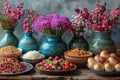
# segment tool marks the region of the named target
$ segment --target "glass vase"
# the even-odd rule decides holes
[[[75,35],[69,44],[69,48],[72,49],[78,48],[81,49],[89,51],[87,50],[89,50],[89,46],[87,41],[84,37],[79,35]]]
[[[95,36],[90,44],[90,51],[94,53],[95,55],[98,54],[103,50],[108,50],[112,53],[116,53],[116,45],[115,47],[114,42],[111,37],[111,31],[107,31],[101,32],[94,31],[95,35]]]
[[[40,46],[40,53],[44,55],[46,56],[44,57],[49,57],[50,56],[54,57],[57,56],[61,56],[65,53],[63,52],[67,50],[67,44],[66,46],[65,42],[62,41],[61,36],[62,35],[58,36],[60,35],[46,35],[45,41],[44,39]]]
[[[29,51],[36,50],[38,50],[38,46],[37,42],[34,37],[33,38],[32,32],[24,32],[22,37],[19,42],[18,47],[19,49],[20,47],[23,51],[23,53],[25,53]]]
[[[4,30],[5,34],[3,38],[1,39],[0,44],[0,48],[4,47],[9,45],[17,47],[18,45],[18,38],[14,35],[13,31],[14,33],[14,30]]]

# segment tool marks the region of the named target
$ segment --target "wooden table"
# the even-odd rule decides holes
[[[58,76],[49,75],[41,74],[38,70],[34,69],[33,70],[27,73],[19,75],[13,76],[0,76],[0,80],[11,80],[9,79],[14,80],[78,80],[85,79],[83,80],[90,79],[92,80],[95,79],[93,80],[97,79],[102,80],[100,79],[105,80],[120,80],[120,77],[106,77],[98,76],[91,72],[90,70],[86,69],[78,69],[74,72],[72,74],[66,75],[58,75],[60,76],[56,75]]]

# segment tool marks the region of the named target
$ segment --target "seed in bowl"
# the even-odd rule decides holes
[[[40,51],[29,51],[21,56],[23,57],[21,58],[26,59],[35,60],[36,59],[40,59],[44,57],[43,55],[38,52]]]
[[[90,56],[91,55],[90,52],[80,49],[77,48],[77,49],[70,50],[64,53],[69,56],[81,57]]]

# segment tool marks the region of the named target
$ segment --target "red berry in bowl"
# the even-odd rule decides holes
[[[55,65],[59,65],[60,64],[59,61],[55,61]]]
[[[44,67],[48,66],[47,62],[46,64],[45,62]]]
[[[50,70],[51,68],[51,66],[47,65],[46,68],[46,70]]]
[[[61,58],[60,57],[59,62],[61,62],[65,59]]]
[[[66,65],[65,68],[65,70],[69,70],[70,68],[70,66]]]
[[[75,65],[71,63],[70,62],[70,67],[73,68],[75,67]]]
[[[53,69],[57,68],[53,65],[50,67]]]
[[[63,69],[61,65],[60,67],[59,65],[58,70],[62,70]]]
[[[59,57],[57,56],[53,59],[58,60],[59,60]]]
[[[51,61],[54,59],[51,57],[47,58]]]

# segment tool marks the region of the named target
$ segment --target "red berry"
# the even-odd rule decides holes
[[[53,69],[57,68],[53,65],[50,67]]]
[[[54,59],[51,57],[47,58],[51,61]]]
[[[39,65],[37,66],[43,66],[43,62],[41,62],[37,64]]]
[[[47,64],[46,62],[44,65],[45,67],[49,65]]]
[[[55,65],[59,65],[60,64],[59,61],[55,61]]]
[[[67,61],[66,60],[65,65],[70,65],[70,63],[71,62]]]
[[[46,68],[46,70],[50,70],[51,68],[51,66],[47,65]]]
[[[58,60],[60,58],[57,56],[53,59]]]
[[[62,70],[62,66],[60,66],[59,65],[58,70]]]
[[[61,58],[60,57],[59,62],[61,62],[65,59]]]
[[[71,68],[68,66],[69,65],[65,66],[65,70],[69,70]]]
[[[70,63],[70,67],[74,68],[76,66],[74,64]]]

